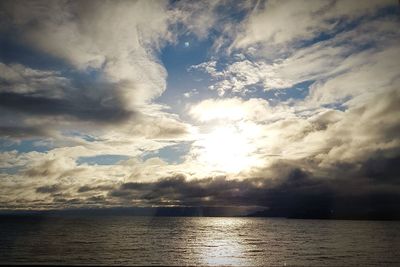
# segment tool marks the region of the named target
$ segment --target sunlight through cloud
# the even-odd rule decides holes
[[[203,163],[204,163],[210,168],[229,173],[236,173],[248,169],[257,164],[258,160],[254,154],[256,148],[252,140],[253,136],[255,132],[250,131],[250,132],[233,125],[224,126],[220,125],[214,127],[210,132],[202,135],[198,141],[194,144],[197,148],[198,160]]]

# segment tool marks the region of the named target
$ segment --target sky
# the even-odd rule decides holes
[[[357,211],[400,214],[400,33],[398,0],[332,1],[90,1],[6,1],[0,1],[0,209],[56,209],[122,207],[184,207],[189,206],[258,207],[277,212],[310,212],[351,213]]]

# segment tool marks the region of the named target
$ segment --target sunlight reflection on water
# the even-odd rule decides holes
[[[57,218],[22,218],[10,220],[0,220],[0,263],[21,263],[83,265],[200,265],[263,266],[267,265],[344,266],[377,265],[400,264],[400,226],[399,222],[345,221],[299,220],[248,218],[206,218],[138,217],[110,216],[103,217]]]
[[[207,222],[203,220],[198,220],[197,223],[202,224],[206,224],[214,229],[213,235],[201,235],[199,239],[201,246],[198,247],[199,249],[200,262],[205,265],[251,265],[250,259],[246,259],[244,256],[245,244],[244,240],[240,240],[245,236],[241,236],[239,229],[244,226],[246,220],[240,220],[232,218],[213,218]]]

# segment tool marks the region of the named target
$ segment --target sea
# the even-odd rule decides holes
[[[175,265],[228,266],[387,266],[400,266],[400,222],[396,221],[307,220],[293,219],[232,217],[145,217],[123,216],[82,216],[76,217],[42,217],[34,216],[4,217],[0,218],[0,264],[100,265]]]

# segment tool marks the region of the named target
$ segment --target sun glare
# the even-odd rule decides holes
[[[252,141],[252,135],[236,126],[231,125],[229,126],[216,126],[211,132],[204,134],[197,144],[199,149],[198,152],[198,159],[213,169],[220,171],[231,173],[236,173],[244,170],[254,165],[257,161],[254,155],[255,150],[255,146]]]

